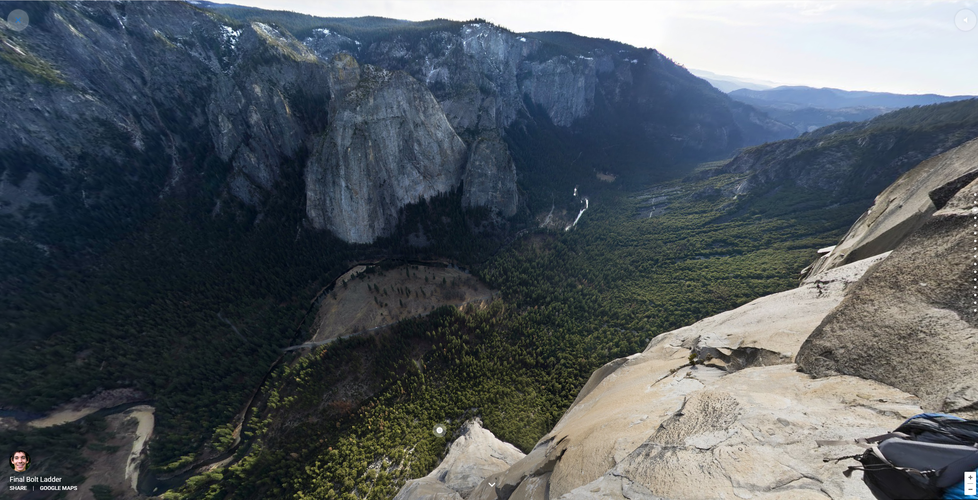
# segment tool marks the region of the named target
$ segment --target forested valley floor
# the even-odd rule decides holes
[[[594,370],[612,359],[642,351],[652,337],[765,295],[796,286],[800,271],[816,257],[815,249],[832,244],[864,207],[865,203],[821,207],[816,194],[788,189],[740,204],[718,193],[736,178],[719,177],[695,184],[671,183],[636,194],[609,189],[592,196],[591,207],[572,230],[536,230],[476,267],[476,274],[500,296],[487,307],[442,308],[374,335],[343,340],[319,348],[278,370],[267,384],[247,431],[255,446],[240,449],[235,465],[193,477],[183,488],[170,492],[166,498],[390,498],[407,479],[424,475],[436,465],[464,420],[478,415],[497,436],[527,451],[555,424]],[[448,424],[446,437],[436,437],[431,431],[436,423]]]
[[[164,206],[144,229],[118,241],[100,258],[66,270],[45,265],[43,259],[22,263],[23,274],[4,277],[12,293],[1,314],[13,343],[0,354],[9,375],[0,384],[7,406],[30,412],[45,412],[75,397],[125,386],[143,391],[156,407],[156,426],[149,450],[153,472],[163,477],[183,472],[205,458],[233,452],[231,460],[168,493],[167,498],[390,498],[404,481],[432,470],[463,420],[477,415],[499,437],[526,451],[556,423],[593,371],[609,360],[641,351],[653,336],[797,284],[798,272],[814,259],[816,249],[833,243],[869,203],[824,206],[819,194],[786,188],[762,197],[733,200],[722,191],[740,179],[727,175],[696,182],[675,181],[638,192],[621,191],[614,183],[590,186],[588,209],[572,229],[538,227],[535,221],[504,245],[496,233],[484,233],[487,214],[461,210],[457,192],[406,209],[401,234],[421,227],[432,246],[414,249],[400,233],[373,246],[353,246],[303,228],[299,206],[267,207],[264,218],[281,222],[267,225],[245,206],[217,217],[202,217],[211,207]],[[405,276],[418,284],[371,283],[378,307],[427,309],[426,314],[371,333],[283,355],[283,348],[312,339],[317,315],[309,301],[366,255],[438,258],[466,264],[482,286],[497,292],[489,305],[432,309],[415,300],[439,289],[433,274]],[[14,427],[0,432],[0,444],[42,450],[39,471],[80,479],[90,464],[85,454],[111,441],[97,415],[75,423],[32,431]],[[236,433],[236,420],[258,389],[246,421]],[[448,435],[438,438],[430,431],[436,422],[448,424]]]

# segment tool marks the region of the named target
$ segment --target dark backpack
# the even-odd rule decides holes
[[[978,470],[978,421],[937,413],[927,413],[911,417],[891,433],[855,441],[867,449],[863,454],[840,458],[833,461],[854,458],[863,465],[849,467],[844,473],[848,478],[854,470],[863,470],[863,480],[878,500],[940,499],[944,490],[961,482],[965,472]],[[853,442],[821,441],[817,444],[851,444]]]

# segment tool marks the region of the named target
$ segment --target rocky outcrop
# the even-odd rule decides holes
[[[236,25],[184,3],[162,4],[43,5],[32,14],[31,30],[2,33],[4,51],[30,60],[18,65],[0,64],[0,81],[12,96],[0,113],[9,127],[0,144],[0,205],[16,216],[33,202],[54,206],[80,205],[93,210],[121,195],[111,182],[87,182],[84,177],[107,175],[97,170],[111,164],[131,165],[119,189],[139,189],[139,194],[124,193],[127,199],[153,200],[168,193],[197,192],[206,184],[218,212],[230,196],[262,211],[282,179],[283,165],[296,160],[300,151],[312,151],[306,172],[309,221],[314,227],[329,229],[348,242],[370,242],[396,224],[398,211],[406,204],[459,187],[466,148],[427,89],[407,74],[360,66],[348,56],[350,81],[339,66],[325,64],[319,57],[356,48],[356,41],[322,29],[313,31],[302,44],[283,28],[258,21]],[[475,154],[469,200],[471,207],[487,203],[511,216],[515,211],[515,173],[507,152],[491,147]],[[61,192],[73,201],[51,200],[52,192],[41,193],[39,185],[87,185],[85,192]],[[51,179],[64,175],[80,177],[69,182]]]
[[[334,60],[331,79],[338,86],[330,105],[330,125],[324,137],[319,140],[306,167],[306,214],[314,227],[328,229],[348,242],[368,243],[389,233],[397,223],[400,209],[405,205],[451,190],[460,182],[466,147],[449,124],[437,102],[426,89],[408,75],[369,66],[359,67],[352,57],[341,53]]]
[[[513,123],[523,109],[522,95],[518,78],[522,61],[541,46],[538,42],[530,42],[524,37],[520,37],[487,23],[472,23],[463,26],[457,36],[457,44],[467,56],[468,66],[475,70],[476,80],[471,83],[488,82],[489,97],[495,105],[494,114],[496,127],[503,129]],[[453,68],[446,68],[450,73]]]
[[[329,101],[325,69],[315,56],[285,32],[261,23],[235,24],[185,3],[32,4],[30,28],[20,32],[4,31],[0,83],[10,97],[0,108],[6,131],[0,139],[0,170],[30,170],[17,190],[2,188],[0,206],[16,195],[9,207],[13,216],[27,218],[31,203],[42,203],[51,209],[35,217],[37,224],[3,230],[2,239],[34,238],[55,249],[61,242],[43,234],[46,219],[71,220],[65,227],[86,228],[92,220],[113,221],[116,234],[84,235],[91,238],[117,237],[134,228],[155,210],[147,206],[164,197],[207,194],[202,201],[219,211],[235,198],[261,210],[282,178],[283,165],[293,160],[317,130],[315,111],[306,104]],[[11,64],[10,55],[19,54],[27,64]],[[78,235],[61,234],[70,241]],[[16,182],[19,174],[5,177]]]
[[[743,306],[655,338],[644,352],[615,361],[596,371],[559,422],[524,459],[480,484],[466,499],[719,498],[874,498],[861,482],[843,476],[838,465],[823,462],[823,458],[858,453],[859,449],[819,449],[814,441],[855,438],[889,430],[920,411],[942,411],[978,418],[978,339],[973,237],[978,187],[978,140],[925,162],[902,177],[881,196],[882,204],[872,221],[861,220],[837,247],[856,253],[861,248],[875,256],[842,265],[836,258],[796,289],[761,298]]]
[[[978,157],[978,138],[940,155],[930,158],[902,176],[876,197],[874,205],[855,222],[846,235],[835,247],[812,265],[809,272],[813,275],[828,269],[894,249],[930,219],[932,215],[966,184],[978,177],[978,167],[973,160]]]
[[[14,97],[2,111],[9,132],[0,141],[0,150],[29,149],[65,172],[81,167],[79,158],[98,158],[105,161],[143,161],[132,157],[143,152],[168,168],[167,187],[183,183],[205,163],[201,138],[221,160],[232,164],[231,189],[247,202],[254,202],[279,178],[281,161],[293,157],[308,132],[289,107],[290,93],[298,85],[325,88],[325,73],[312,54],[287,34],[259,22],[231,28],[215,17],[184,4],[39,5],[28,31],[4,33],[4,40],[36,65],[2,65],[0,79]],[[143,165],[139,181],[148,182],[149,165]],[[93,186],[86,192],[90,203],[99,198]]]
[[[423,499],[460,499],[470,494],[473,489],[491,475],[506,469],[526,456],[514,446],[499,440],[489,431],[483,428],[480,420],[476,418],[465,423],[441,464],[426,477],[409,481],[396,496],[394,500]]]
[[[919,396],[925,409],[978,417],[978,314],[974,250],[975,194],[978,190],[978,141],[973,141],[919,165],[882,194],[873,212],[862,218],[842,243],[828,256],[827,265],[844,259],[843,255],[895,246],[890,257],[870,272],[812,334],[799,351],[798,363],[805,371],[819,377],[846,374],[879,381]]]
[[[539,39],[515,34],[489,23],[477,22],[444,27],[444,31],[434,31],[411,45],[400,38],[378,42],[361,52],[362,60],[388,68],[406,71],[429,88],[441,104],[449,120],[460,134],[477,134],[481,132],[504,130],[526,113],[525,98],[532,104],[542,106],[553,123],[566,127],[592,110],[598,73],[591,57],[574,58],[558,55],[541,61],[534,57],[545,44]]]
[[[644,352],[614,361],[596,372],[552,431],[542,438],[528,455],[508,469],[488,477],[464,499],[573,499],[791,498],[814,499],[839,498],[873,499],[871,494],[859,480],[844,478],[839,467],[821,459],[858,452],[857,447],[822,449],[815,446],[815,439],[846,439],[883,433],[920,410],[916,397],[880,383],[849,376],[837,376],[816,380],[798,371],[792,360],[805,339],[848,294],[866,271],[885,262],[886,254],[824,272],[817,280],[795,289],[761,298],[746,305],[657,337]]]
[[[708,372],[689,376],[681,371],[663,381],[669,384],[685,383],[687,393],[682,397],[670,397],[673,414],[655,419],[658,425],[643,442],[595,480],[570,490],[562,499],[700,498],[819,499],[837,498],[873,499],[872,494],[860,481],[844,477],[838,464],[825,464],[821,459],[837,454],[858,452],[859,448],[821,449],[814,446],[814,440],[834,436],[847,439],[890,428],[919,410],[912,398],[892,388],[851,377],[840,377],[812,382],[790,364],[746,370],[719,378]]]
[[[322,61],[329,61],[336,55],[340,53],[346,53],[355,56],[358,54],[360,47],[360,42],[325,28],[312,29],[312,33],[301,42],[317,55]]]
[[[510,217],[516,213],[519,202],[516,181],[516,169],[507,147],[503,141],[495,137],[479,138],[474,144],[463,175],[463,206],[469,207],[486,206],[499,211],[503,216]]]

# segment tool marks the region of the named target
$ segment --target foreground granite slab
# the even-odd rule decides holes
[[[886,432],[921,410],[917,397],[880,383],[851,376],[834,376],[816,380],[799,370],[792,360],[802,344],[869,268],[887,259],[888,253],[824,272],[799,288],[757,299],[743,306],[657,337],[644,352],[614,361],[594,373],[571,408],[527,456],[506,470],[487,478],[465,498],[472,499],[654,499],[735,498],[794,499],[873,499],[858,477],[844,478],[842,465],[823,462],[823,458],[859,453],[858,447],[817,448],[815,440],[858,438]],[[696,363],[690,365],[690,354],[695,354]]]

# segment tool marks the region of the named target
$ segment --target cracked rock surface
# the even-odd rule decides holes
[[[817,448],[815,441],[865,437],[887,432],[921,410],[916,397],[881,383],[850,376],[833,376],[814,380],[791,362],[802,343],[855,286],[866,271],[886,260],[888,253],[824,272],[798,288],[764,297],[743,306],[657,337],[644,352],[614,361],[594,373],[566,414],[526,457],[483,481],[464,499],[687,499],[702,498],[817,499],[838,498],[871,500],[873,496],[860,480],[842,476],[843,465],[821,461],[862,451],[855,446]],[[698,353],[696,365],[689,364],[690,352]]]
[[[800,287],[768,296],[655,338],[644,352],[613,361],[594,372],[560,422],[523,459],[479,484],[466,499],[858,499],[871,500],[875,497],[859,479],[842,475],[846,465],[822,460],[862,453],[856,445],[818,447],[817,440],[843,441],[886,433],[913,415],[927,411],[951,412],[967,418],[978,418],[978,334],[974,312],[978,311],[978,291],[973,292],[975,243],[969,235],[978,220],[978,143],[977,139],[924,162],[885,190],[871,212],[856,222],[845,238],[815,265]]]
[[[798,363],[807,372],[818,377],[845,374],[879,381],[919,396],[926,410],[953,413],[966,418],[978,418],[978,325],[975,314],[978,291],[975,286],[975,245],[969,236],[978,215],[974,193],[978,191],[978,139],[923,163],[904,177],[927,179],[926,190],[912,184],[897,182],[883,194],[889,206],[881,210],[880,224],[900,228],[903,220],[911,220],[920,229],[893,237],[903,240],[885,261],[869,272],[799,350]],[[897,207],[913,207],[909,213]]]
[[[829,252],[816,261],[812,267],[812,274],[894,249],[915,231],[924,225],[938,209],[942,208],[951,196],[978,176],[978,165],[973,161],[978,155],[978,138],[923,162],[902,176],[877,196],[873,206],[856,221],[843,239]]]

